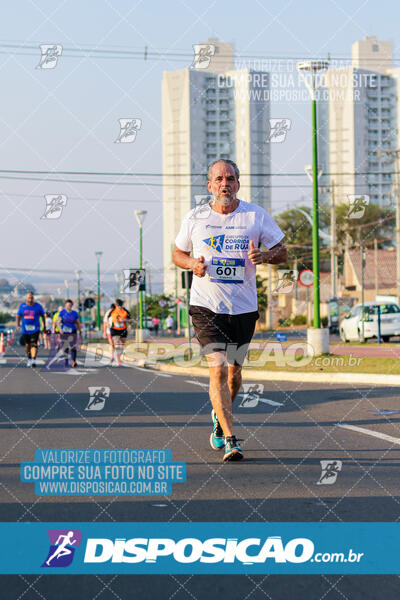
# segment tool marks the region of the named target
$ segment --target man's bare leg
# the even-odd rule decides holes
[[[242,382],[242,366],[240,365],[236,366],[232,365],[228,365],[228,385],[231,397],[232,403],[240,389]]]
[[[210,378],[209,391],[210,399],[213,407],[226,438],[233,435],[232,401],[231,392],[228,383],[228,365],[226,359],[226,353],[221,351],[206,355],[208,361]]]

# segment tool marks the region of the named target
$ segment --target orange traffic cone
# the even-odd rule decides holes
[[[1,333],[0,340],[0,356],[5,356],[5,348],[4,337],[4,333]]]

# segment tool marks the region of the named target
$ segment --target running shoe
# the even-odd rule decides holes
[[[73,369],[74,368],[77,368],[78,366],[77,362],[75,360],[72,364]]]
[[[30,357],[27,361],[27,362],[26,366],[29,367],[33,366],[32,365],[32,360]]]
[[[211,416],[213,423],[213,430],[210,436],[210,444],[213,450],[220,451],[225,445],[225,441],[223,431],[221,425],[220,425],[214,409],[211,412]]]
[[[36,360],[34,359],[32,359],[31,363],[31,367],[36,368]]]
[[[226,437],[225,442],[225,453],[223,458],[223,462],[230,461],[238,461],[243,459],[243,455],[241,447],[235,435],[230,437]]]

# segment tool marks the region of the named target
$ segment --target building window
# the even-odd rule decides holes
[[[374,52],[378,52],[379,50],[379,45],[377,44],[373,44],[372,47],[372,51]]]

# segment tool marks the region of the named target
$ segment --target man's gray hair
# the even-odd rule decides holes
[[[227,159],[217,159],[209,165],[208,170],[208,180],[211,181],[212,175],[212,169],[215,164],[220,163],[224,163],[233,167],[237,180],[239,180],[240,174],[239,168],[238,167],[234,161]]]

